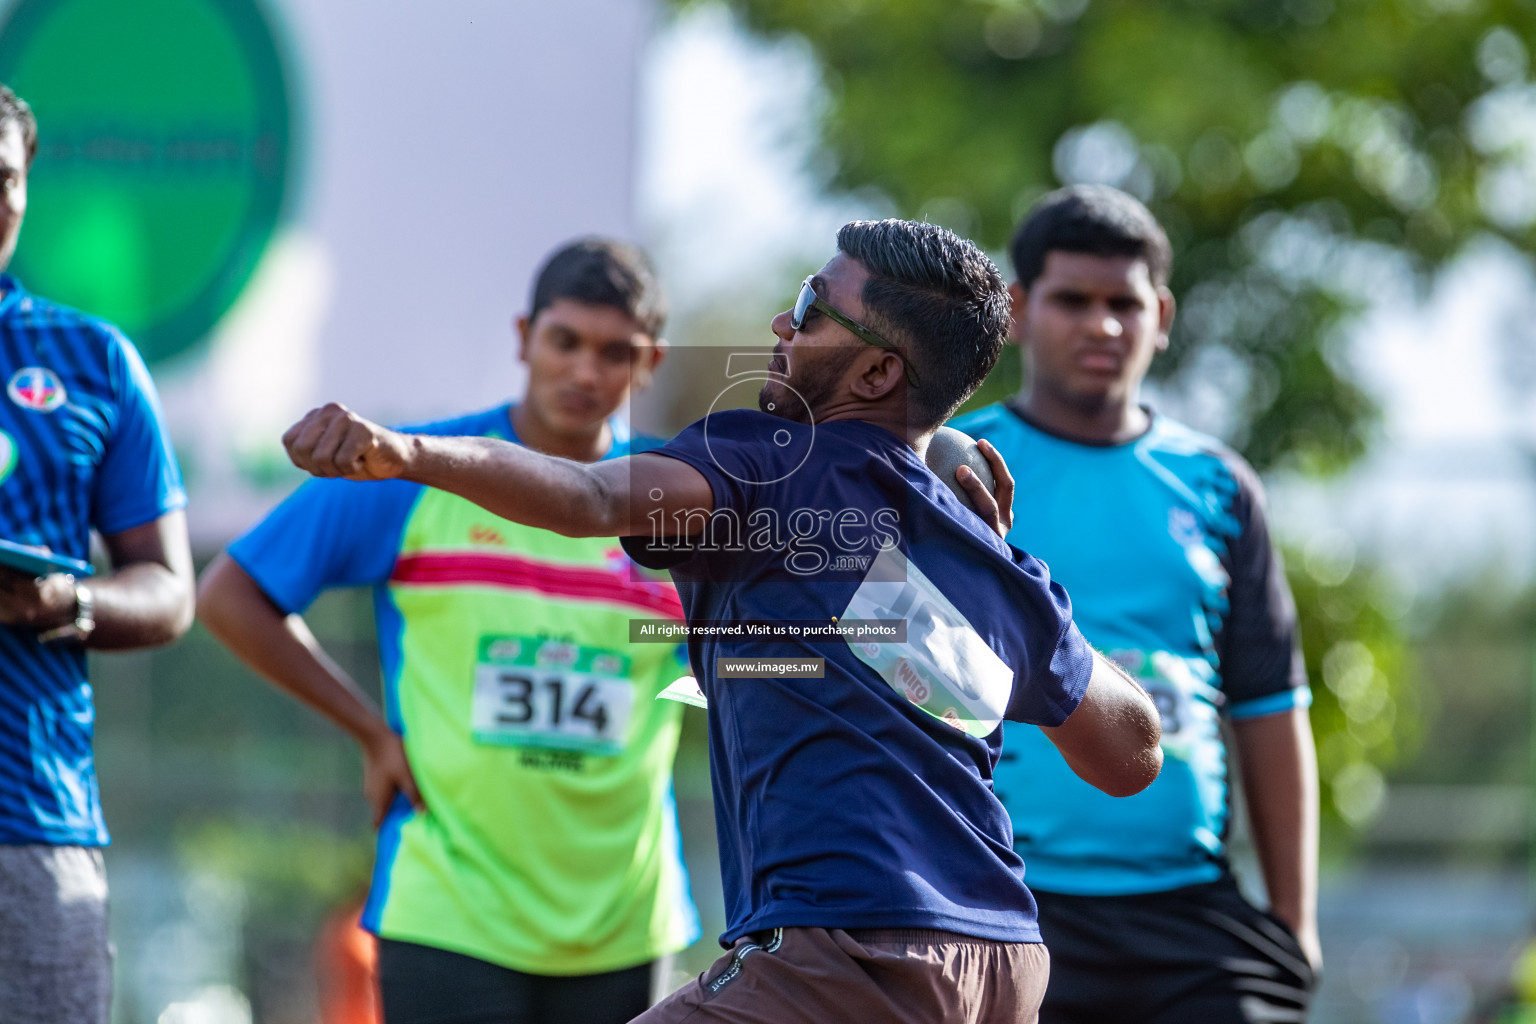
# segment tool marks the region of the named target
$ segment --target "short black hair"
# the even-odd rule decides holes
[[[976,390],[996,363],[1005,341],[1010,311],[1006,285],[998,268],[974,243],[934,224],[889,219],[877,221],[855,221],[842,226],[837,237],[838,250],[862,265],[869,273],[861,297],[872,327],[902,347],[915,364],[921,386],[909,390],[908,409],[913,425],[923,428],[940,425]]]
[[[584,238],[565,244],[548,257],[536,275],[530,303],[529,321],[536,320],[539,314],[558,299],[566,298],[591,305],[614,307],[633,317],[649,336],[659,338],[667,316],[666,304],[651,263],[642,250],[626,243],[604,238]]]
[[[1164,286],[1172,269],[1172,252],[1166,233],[1151,212],[1137,198],[1107,185],[1075,185],[1046,194],[1028,213],[1011,239],[1009,250],[1017,280],[1026,290],[1043,272],[1047,256],[1052,250],[1097,256],[1139,258],[1146,262],[1153,285]]]
[[[21,131],[26,153],[26,164],[29,169],[37,150],[37,126],[35,117],[29,105],[21,99],[7,86],[0,84],[0,132],[7,124],[15,123]]]

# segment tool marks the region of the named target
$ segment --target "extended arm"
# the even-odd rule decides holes
[[[1082,702],[1060,727],[1040,727],[1081,779],[1113,796],[1130,796],[1146,788],[1159,775],[1163,757],[1159,743],[1161,734],[1160,720],[1154,704],[1146,692],[1117,666],[1095,650],[1093,672]]]
[[[163,645],[178,639],[190,626],[193,613],[193,571],[184,513],[176,510],[140,526],[103,537],[113,569],[108,573],[84,580],[94,599],[95,629],[88,642],[93,649],[129,649]],[[0,575],[0,623],[25,626],[41,632],[75,621],[77,611],[76,591],[66,575],[56,573],[40,579],[8,571]]]
[[[404,793],[419,810],[425,809],[399,737],[392,731],[377,707],[355,682],[321,649],[300,616],[285,614],[244,570],[226,554],[221,554],[204,573],[198,589],[198,616],[211,633],[250,668],[329,719],[357,742],[364,756],[364,789],[372,809],[375,828],[381,823],[397,790]]]
[[[1233,723],[1234,741],[1254,844],[1259,858],[1272,911],[1292,928],[1314,968],[1321,967],[1321,950],[1317,930],[1318,783],[1314,745],[1307,709],[1297,708],[1283,713],[1239,720]]]
[[[493,438],[450,438],[405,434],[383,428],[334,403],[312,411],[284,434],[284,443],[294,464],[316,476],[366,480],[401,477],[462,496],[501,517],[568,536],[628,536],[650,533],[654,515],[713,510],[713,492],[704,476],[685,463],[663,456],[645,454],[587,465],[546,455]]]

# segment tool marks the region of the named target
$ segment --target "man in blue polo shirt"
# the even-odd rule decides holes
[[[1076,778],[1037,730],[1009,725],[995,782],[1012,816],[1016,848],[1027,862],[1054,968],[1041,1019],[1053,1024],[1301,1021],[1319,957],[1316,933],[1316,783],[1305,677],[1291,596],[1269,539],[1257,476],[1231,449],[1137,403],[1140,386],[1154,355],[1166,346],[1175,307],[1166,285],[1171,259],[1167,238],[1149,211],[1132,197],[1104,186],[1078,186],[1051,194],[1026,218],[1013,239],[1015,331],[1027,363],[1027,388],[1013,400],[957,420],[956,427],[995,444],[1018,475],[1024,502],[1008,539],[1044,559],[1073,596],[1075,617],[1085,636],[1139,679],[1159,704],[1166,766],[1155,784],[1129,800],[1111,802]],[[1238,892],[1225,857],[1230,798],[1221,720],[1229,720],[1253,837],[1270,900],[1268,912],[1252,907]]]
[[[0,538],[82,561],[88,558],[92,528],[101,534],[113,571],[85,580],[58,571],[41,577],[0,567],[0,1019],[10,1024],[105,1023],[110,1001],[111,971],[102,847],[107,843],[92,755],[93,709],[84,648],[136,648],[169,642],[188,629],[192,617],[192,569],[183,514],[184,493],[148,373],[132,345],[112,325],[31,295],[10,275],[0,276],[0,470]],[[10,262],[25,211],[27,174],[36,146],[36,124],[29,107],[0,85],[0,268]]]
[[[986,521],[958,501],[921,461],[930,436],[995,364],[1007,327],[1007,302],[1000,273],[975,246],[934,225],[886,221],[847,224],[838,235],[839,254],[803,286],[794,308],[773,319],[778,344],[756,411],[714,413],[656,452],[589,465],[560,461],[489,439],[410,437],[381,428],[334,404],[311,413],[284,436],[294,462],[316,475],[376,479],[401,476],[460,494],[507,518],[572,535],[620,535],[637,562],[671,568],[690,623],[689,657],[709,702],[711,757],[731,952],[696,981],[638,1018],[650,1024],[678,1021],[798,1021],[1027,1022],[1033,1020],[1049,969],[1011,827],[990,785],[1004,717],[1041,725],[1080,775],[1111,794],[1135,793],[1155,778],[1161,759],[1155,709],[1141,688],[1088,647],[1072,623],[1067,597],[1038,561],[1002,543],[1013,487],[999,459],[996,501],[967,470],[957,474]],[[833,631],[847,620],[898,620],[903,634],[887,643]]]

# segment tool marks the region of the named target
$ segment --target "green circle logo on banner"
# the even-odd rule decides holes
[[[289,88],[272,26],[254,0],[18,0],[0,31],[0,79],[31,105],[39,124],[39,148],[29,176],[29,206],[13,268],[29,290],[111,320],[132,336],[149,362],[164,361],[204,338],[250,278],[284,208],[290,156]]]

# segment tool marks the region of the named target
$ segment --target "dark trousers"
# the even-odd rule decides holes
[[[1317,980],[1289,929],[1279,919],[1247,902],[1230,877],[1219,881],[1161,893],[1126,896],[1075,896],[1035,891],[1042,935],[1051,953],[1051,979],[1040,1011],[1043,1024],[1302,1024]]]
[[[624,1024],[648,1008],[657,961],[613,972],[592,975],[556,976],[527,974],[458,953],[413,943],[384,939],[379,940],[379,972],[385,1024]]]

